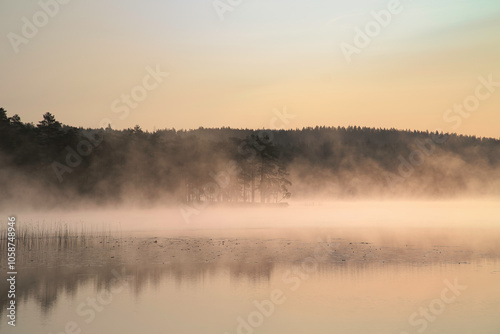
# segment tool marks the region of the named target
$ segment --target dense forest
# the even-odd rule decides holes
[[[258,130],[229,128],[185,130],[168,129],[151,132],[141,130],[140,126],[125,130],[103,129],[84,129],[61,124],[51,113],[45,113],[38,124],[23,123],[17,114],[9,117],[5,109],[0,108],[0,206],[6,208],[14,206],[31,207],[63,207],[87,204],[104,205],[128,203],[147,205],[206,202],[219,203],[283,203],[290,198],[298,200],[316,198],[401,198],[475,196],[495,196],[500,194],[500,140],[488,138],[407,130],[362,128],[354,126],[346,127],[319,127],[290,130]]]

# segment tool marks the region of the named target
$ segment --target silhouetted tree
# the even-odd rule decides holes
[[[426,162],[414,167],[412,177],[405,180],[400,188],[423,195],[444,196],[452,192],[465,194],[472,185],[486,193],[500,193],[500,140],[473,136],[450,134],[445,142],[436,145],[430,137],[443,134],[426,131],[401,131],[394,129],[377,129],[362,127],[309,127],[293,130],[262,131],[224,128],[185,130],[166,129],[150,132],[142,130],[139,126],[124,130],[114,130],[110,127],[96,130],[70,127],[62,124],[50,113],[45,113],[38,124],[23,123],[17,114],[9,118],[5,109],[0,108],[0,204],[4,204],[10,193],[16,189],[14,174],[22,175],[30,185],[40,184],[55,197],[92,201],[103,204],[116,203],[132,198],[147,203],[174,197],[184,202],[278,202],[289,198],[292,191],[299,196],[308,191],[312,194],[326,193],[341,197],[389,192],[386,174],[398,175],[401,169],[401,159],[415,159],[415,150],[430,150],[422,155]],[[51,165],[56,162],[67,168],[63,182],[59,182]]]
[[[62,126],[60,122],[56,121],[55,116],[53,115],[49,112],[48,112],[43,115],[43,119],[39,122],[38,127],[38,128],[43,129],[48,129],[52,131],[59,130]]]

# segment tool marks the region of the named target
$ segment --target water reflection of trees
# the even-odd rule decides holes
[[[434,246],[430,247],[382,247],[364,242],[351,242],[339,239],[334,244],[286,239],[276,239],[168,238],[127,238],[97,237],[31,242],[18,247],[18,272],[16,285],[18,306],[22,310],[23,303],[35,301],[44,314],[48,315],[60,297],[74,298],[81,287],[90,285],[97,292],[112,288],[115,277],[113,270],[125,274],[130,289],[138,296],[149,286],[159,286],[165,279],[179,285],[197,284],[218,275],[226,275],[233,281],[245,280],[257,284],[270,281],[278,266],[301,270],[313,268],[314,274],[347,276],[355,278],[368,272],[387,270],[388,266],[412,266],[445,265],[469,262],[482,259],[500,259],[498,252],[476,252],[466,247]],[[8,287],[6,279],[0,282],[0,313],[3,317],[8,302],[7,295]],[[5,259],[0,259],[0,270],[7,272]]]
[[[154,261],[159,249],[151,251],[151,246],[143,247],[144,252],[138,251],[133,254],[143,259],[145,264],[127,264],[128,260],[133,263],[129,253],[118,253],[114,256],[110,256],[118,246],[123,247],[122,240],[103,237],[102,238],[88,239],[59,240],[32,242],[27,243],[18,249],[18,274],[16,280],[16,293],[17,307],[22,309],[22,304],[34,300],[46,316],[56,304],[58,298],[64,295],[70,298],[75,297],[79,288],[86,285],[93,285],[96,292],[111,288],[116,278],[112,271],[120,273],[124,272],[130,289],[138,295],[149,285],[158,286],[162,280],[167,279],[175,281],[177,285],[186,284],[196,284],[208,277],[217,275],[221,273],[227,273],[235,280],[246,279],[254,281],[270,280],[274,265],[270,262],[261,263],[229,262],[218,260],[207,263],[200,262],[196,256],[179,256],[175,262],[159,263]],[[7,297],[8,286],[7,281],[0,281],[0,315],[3,315],[9,301]],[[6,271],[6,264],[2,260],[1,265],[2,271]]]
[[[110,263],[110,266],[88,267],[73,267],[69,266],[49,268],[24,268],[17,277],[16,285],[18,306],[21,302],[35,301],[46,316],[56,304],[58,298],[64,295],[70,298],[75,297],[79,287],[91,284],[95,287],[96,292],[111,288],[114,280],[113,270],[120,273],[125,272],[128,286],[136,295],[140,295],[143,289],[151,285],[158,286],[163,280],[168,279],[175,281],[177,285],[188,284],[197,284],[210,276],[214,276],[222,272],[228,272],[231,278],[236,280],[245,279],[256,281],[270,280],[274,265],[269,262],[263,265],[257,264],[232,263],[226,264],[212,263],[208,264],[186,263],[174,263],[166,265],[132,266],[118,267]],[[3,281],[0,288],[1,292],[0,304],[2,316],[9,301],[7,297],[8,286]]]

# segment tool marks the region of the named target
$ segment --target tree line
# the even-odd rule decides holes
[[[291,197],[326,196],[341,198],[357,196],[398,196],[402,194],[445,196],[457,193],[467,194],[472,191],[485,194],[499,194],[500,140],[490,138],[407,130],[320,126],[289,130],[265,130],[218,128],[187,130],[165,129],[152,132],[142,130],[139,126],[123,130],[107,128],[89,129],[61,124],[52,113],[45,113],[37,124],[23,123],[18,115],[8,116],[6,109],[0,108],[0,200],[3,205],[15,200],[28,201],[35,206],[63,206],[85,203],[105,205],[134,201],[138,203],[184,202],[281,203]]]

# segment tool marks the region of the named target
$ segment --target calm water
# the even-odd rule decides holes
[[[160,267],[125,268],[128,283],[126,287],[107,286],[105,269],[100,273],[77,274],[59,280],[55,278],[39,284],[38,290],[21,303],[17,328],[11,329],[2,324],[2,333],[63,333],[68,321],[73,321],[86,333],[239,333],[332,333],[416,333],[426,325],[428,333],[498,333],[500,328],[498,313],[500,309],[499,265],[485,261],[464,266],[456,265],[421,267],[417,268],[392,266],[364,267],[325,267],[307,276],[289,274],[288,284],[282,279],[294,266],[276,266],[269,272],[246,272],[244,268],[212,268],[176,270]],[[419,314],[414,320],[419,326],[410,324],[408,317],[422,308],[430,308],[434,300],[441,298],[441,291],[449,286],[443,280],[455,283],[456,278],[460,285],[467,286],[453,302],[445,303],[441,311],[437,302],[434,306],[436,312],[428,311],[435,320],[429,321]],[[270,300],[273,292],[281,291],[278,304],[263,303],[266,315],[254,303]],[[88,298],[97,299],[97,311],[90,306]],[[241,328],[240,319],[257,327]],[[455,294],[451,291],[446,297],[453,299]]]
[[[186,333],[288,333],[344,333],[348,334],[383,333],[405,334],[410,333],[500,333],[500,230],[489,226],[484,228],[455,227],[451,228],[376,229],[356,228],[315,229],[299,227],[292,229],[254,229],[128,232],[114,237],[60,242],[36,243],[19,251],[17,327],[6,325],[6,286],[3,282],[0,300],[2,307],[1,333]],[[7,271],[2,261],[2,272]]]

